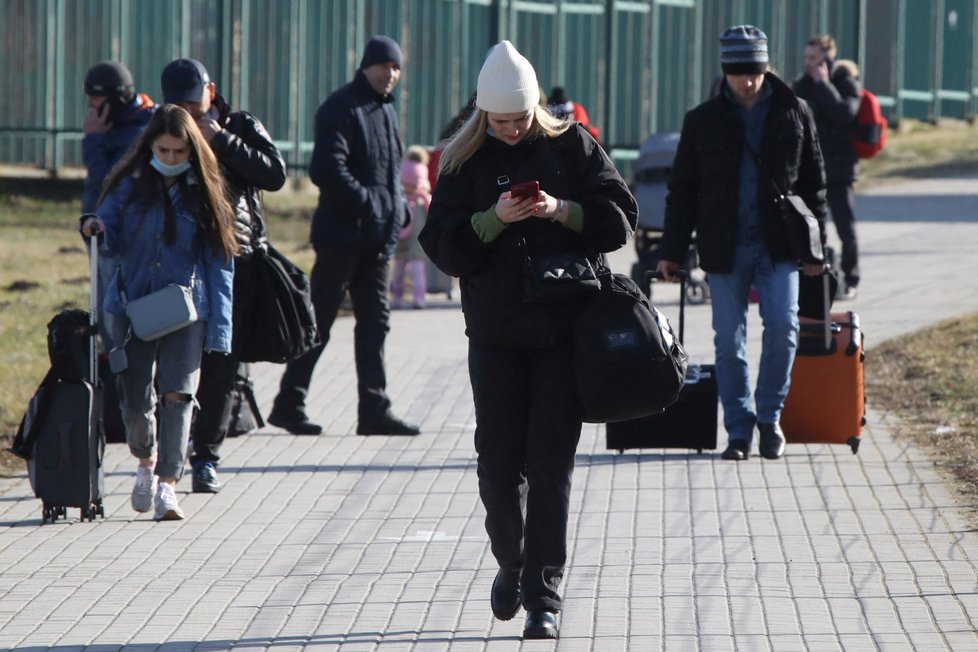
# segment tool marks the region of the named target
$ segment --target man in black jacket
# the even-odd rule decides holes
[[[355,320],[355,355],[359,397],[357,434],[364,435],[417,435],[420,429],[393,416],[387,391],[383,349],[389,325],[388,291],[390,262],[399,229],[407,223],[407,208],[399,179],[402,150],[392,92],[401,75],[402,55],[398,44],[387,36],[373,36],[368,42],[354,79],[328,97],[317,112],[315,142],[309,169],[310,178],[321,190],[318,206],[312,220],[311,240],[317,255],[311,278],[311,295],[323,344],[288,364],[268,422],[296,434],[317,435],[323,429],[309,420],[304,409],[315,365],[327,343],[331,328],[347,289],[352,300]]]
[[[809,104],[813,112],[825,165],[828,203],[834,224],[842,245],[840,266],[846,283],[840,290],[840,298],[855,299],[859,278],[856,221],[853,208],[854,196],[853,186],[858,176],[858,158],[850,135],[860,104],[860,85],[845,66],[835,66],[836,41],[826,33],[810,37],[805,48],[805,73],[792,83],[795,93]]]
[[[253,317],[250,291],[253,277],[253,252],[267,237],[261,194],[262,190],[277,191],[285,184],[286,163],[263,125],[255,116],[243,111],[234,112],[224,98],[219,95],[205,67],[198,61],[191,59],[177,59],[164,68],[161,78],[164,102],[180,105],[194,117],[203,136],[209,143],[221,167],[234,211],[239,252],[235,259],[233,310],[233,328],[235,333]],[[205,352],[201,364],[201,376],[197,397],[199,408],[192,430],[193,450],[191,461],[194,469],[192,487],[194,492],[215,493],[221,488],[215,469],[219,461],[219,449],[228,432],[237,377],[249,378],[248,364],[240,363],[234,352],[228,354]],[[232,341],[238,337],[233,332]]]
[[[811,111],[768,68],[767,36],[754,26],[733,26],[720,37],[723,78],[719,95],[686,113],[668,187],[661,259],[657,267],[663,276],[670,280],[687,256],[694,229],[702,267],[708,274],[712,304],[717,381],[729,443],[722,459],[743,460],[749,458],[754,427],[759,429],[759,451],[763,457],[774,460],[783,454],[785,441],[779,423],[797,344],[798,262],[791,253],[778,197],[791,191],[803,199],[818,219],[824,244],[825,194],[822,161]],[[759,307],[764,329],[754,405],[746,353],[746,326],[749,294],[752,284],[760,296]],[[821,261],[805,260],[804,273],[815,276],[825,268]]]

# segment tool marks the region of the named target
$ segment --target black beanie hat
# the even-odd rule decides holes
[[[394,62],[398,67],[402,67],[402,53],[398,44],[392,39],[386,36],[378,35],[369,39],[364,49],[363,56],[358,68],[363,69],[379,63]]]
[[[92,66],[87,72],[84,83],[84,91],[87,95],[98,96],[103,96],[110,100],[117,99],[128,105],[135,97],[135,90],[133,78],[130,72],[123,64],[113,61],[105,61]]]
[[[721,67],[724,73],[733,75],[742,74],[762,74],[768,70],[768,59],[767,36],[763,31],[751,25],[741,25],[730,27],[720,37]]]

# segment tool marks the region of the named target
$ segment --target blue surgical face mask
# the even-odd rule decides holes
[[[162,175],[166,177],[174,177],[184,173],[192,167],[189,159],[177,164],[171,165],[165,163],[159,159],[154,154],[149,164]]]

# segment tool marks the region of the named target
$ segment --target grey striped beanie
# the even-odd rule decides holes
[[[751,25],[739,25],[728,28],[720,37],[720,44],[721,66],[724,74],[762,74],[768,69],[768,57],[767,36],[763,31]]]

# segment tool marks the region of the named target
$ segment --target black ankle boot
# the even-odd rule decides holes
[[[498,619],[504,621],[512,619],[518,612],[521,606],[519,584],[521,571],[517,569],[513,570],[501,569],[497,573],[491,590],[491,606],[494,616]]]
[[[556,614],[550,611],[543,609],[533,609],[528,611],[525,623],[523,635],[523,639],[554,639],[558,638],[558,627]]]

